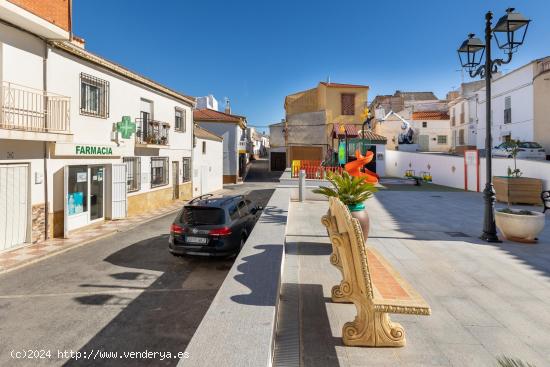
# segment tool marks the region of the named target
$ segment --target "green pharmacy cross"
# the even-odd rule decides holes
[[[133,121],[132,123],[130,116],[124,116],[123,115],[122,120],[123,121],[117,122],[116,127],[117,131],[121,133],[122,138],[127,139],[131,138],[132,134],[136,132],[136,125]]]

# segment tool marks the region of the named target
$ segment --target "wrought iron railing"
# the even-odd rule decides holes
[[[0,110],[0,128],[6,129],[41,132],[62,132],[66,133],[70,132],[70,97],[63,96],[28,87],[22,86],[12,83],[4,82],[1,87]]]
[[[138,118],[136,121],[136,143],[146,145],[146,144],[159,145],[169,145],[169,136],[170,126],[168,123],[149,119]]]

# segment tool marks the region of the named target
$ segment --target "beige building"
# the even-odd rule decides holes
[[[340,125],[344,128],[349,138],[357,137],[362,124],[365,119],[364,113],[367,103],[369,86],[361,85],[321,82],[314,88],[288,95],[285,99],[286,122],[279,126],[284,140],[287,167],[292,160],[323,160],[332,154],[336,142],[339,137]]]

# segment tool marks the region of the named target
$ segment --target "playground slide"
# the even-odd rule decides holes
[[[374,184],[378,183],[379,177],[377,174],[365,168],[363,173],[361,169],[365,165],[369,163],[373,160],[374,156],[373,152],[368,151],[364,157],[359,150],[356,150],[355,155],[357,159],[354,161],[345,164],[345,169],[351,176],[358,177],[363,177],[366,181]]]

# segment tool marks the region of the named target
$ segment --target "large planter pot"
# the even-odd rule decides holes
[[[534,178],[522,177],[515,177],[497,176],[493,178],[497,201],[512,204],[512,203],[519,204],[531,204],[536,205],[541,203],[540,195],[542,191],[542,180]]]
[[[369,217],[367,212],[363,203],[359,204],[349,205],[348,206],[352,217],[358,220],[361,226],[365,242],[367,241],[369,232],[370,224]]]
[[[495,216],[496,224],[501,233],[509,240],[513,241],[531,243],[535,243],[537,240],[537,235],[543,230],[545,223],[545,215],[534,211],[532,215],[524,215],[505,213],[497,211]]]

